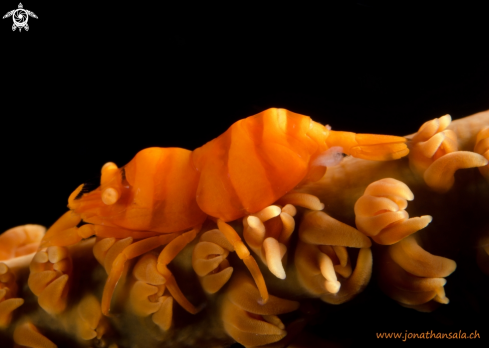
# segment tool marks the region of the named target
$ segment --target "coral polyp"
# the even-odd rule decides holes
[[[365,290],[373,276],[383,292],[401,305],[424,313],[449,304],[450,293],[444,290],[451,274],[458,271],[455,259],[462,246],[471,246],[482,271],[487,273],[489,228],[483,217],[489,213],[489,131],[489,111],[454,121],[447,115],[424,123],[417,133],[404,137],[335,131],[304,116],[282,109],[269,109],[233,124],[224,134],[193,151],[177,148],[150,148],[140,151],[133,160],[120,168],[110,161],[102,168],[99,188],[81,185],[68,197],[68,211],[46,231],[41,225],[18,226],[0,235],[0,341],[30,347],[80,346],[143,347],[225,347],[237,342],[247,347],[266,346],[279,347],[301,342],[301,330],[311,321],[310,306],[317,301],[328,306],[343,306]],[[453,231],[468,228],[467,242]]]

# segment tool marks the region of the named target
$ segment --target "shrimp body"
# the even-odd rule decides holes
[[[130,230],[166,233],[177,232],[192,228],[202,223],[207,216],[198,206],[195,199],[195,194],[198,182],[198,173],[193,167],[190,160],[191,152],[185,149],[177,148],[153,148],[143,149],[126,165],[119,169],[112,164],[107,164],[104,168],[100,187],[93,191],[80,196],[82,185],[70,196],[69,207],[74,212],[80,215],[85,222],[100,225],[119,227]]]
[[[103,169],[100,188],[82,195],[83,188],[79,187],[69,198],[69,208],[81,216],[85,222],[134,230],[165,233],[177,232],[192,228],[202,223],[208,215],[228,222],[257,212],[276,201],[303,181],[312,181],[322,178],[327,166],[320,159],[330,148],[362,158],[374,157],[379,160],[400,158],[408,153],[404,138],[332,131],[308,117],[282,109],[271,108],[253,116],[238,121],[220,136],[192,152],[181,148],[148,148],[141,151],[126,165],[120,169],[110,163]]]
[[[193,162],[200,174],[196,196],[198,205],[209,215],[228,221],[234,220],[249,214],[255,213],[276,201],[304,180],[313,181],[320,179],[324,175],[326,167],[320,157],[333,147],[338,147],[338,151],[364,158],[377,154],[377,160],[395,159],[402,157],[408,153],[402,137],[366,135],[345,132],[335,132],[303,115],[297,114],[284,109],[271,108],[253,116],[241,120],[235,123],[222,135],[192,152]]]

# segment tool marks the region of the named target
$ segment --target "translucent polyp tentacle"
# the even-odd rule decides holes
[[[162,296],[160,299],[161,305],[157,311],[152,315],[153,322],[159,326],[161,330],[165,331],[169,330],[172,324],[173,310],[173,298],[170,296]]]
[[[137,280],[131,285],[128,304],[130,311],[136,315],[143,317],[148,316],[152,314],[152,321],[159,326],[162,330],[166,331],[171,327],[173,312],[172,308],[173,304],[173,298],[167,294],[165,296],[166,284],[166,280],[159,272],[157,268],[157,255],[152,252],[142,256],[135,265],[132,274]]]
[[[196,273],[200,276],[204,276],[208,274],[212,271],[216,269],[223,260],[226,259],[229,253],[230,252],[216,244],[208,242],[199,242],[194,249],[193,254],[193,266]]]
[[[155,298],[161,298],[159,287],[149,284],[146,282],[137,280],[131,287],[129,299],[129,303],[131,306],[131,310],[135,315],[142,316],[147,316],[157,311],[161,306],[160,301],[153,301],[149,300]],[[156,262],[156,256],[155,258],[155,264]],[[163,290],[164,292],[164,285]]]
[[[458,151],[446,155],[436,160],[424,173],[424,179],[427,185],[434,190],[440,193],[447,192],[453,185],[455,180],[454,175],[455,171],[466,168],[481,167],[488,166],[489,160],[482,156],[476,153],[467,151]]]
[[[74,319],[76,332],[78,337],[83,340],[90,340],[96,338],[100,340],[105,332],[108,330],[109,326],[107,319],[103,317],[100,307],[100,303],[96,297],[92,294],[86,294],[76,306]]]
[[[436,134],[443,131],[448,127],[451,122],[451,116],[447,114],[439,118],[437,118],[428,121],[423,124],[413,138],[413,142],[418,142],[425,141],[429,139]]]
[[[449,190],[454,185],[454,172],[460,169],[478,167],[486,167],[489,159],[484,157],[481,151],[484,146],[484,141],[478,146],[476,145],[475,153],[467,151],[458,151],[457,136],[455,132],[444,129],[450,124],[451,120],[449,114],[442,117],[426,122],[419,130],[412,139],[411,148],[409,159],[410,166],[413,172],[423,178],[426,184],[436,192],[443,193]],[[483,129],[480,138],[487,137]]]
[[[327,292],[325,281],[327,281],[321,273],[321,269],[319,267],[318,256],[320,252],[319,248],[316,246],[299,241],[299,242],[296,248],[295,259],[295,266],[297,270],[298,279],[303,288],[305,288],[309,294],[315,297],[318,297],[322,294]]]
[[[379,265],[380,273],[379,282],[382,289],[392,298],[402,304],[413,306],[417,306],[434,299],[439,288],[443,287],[446,283],[445,278],[434,278],[418,277],[409,273],[392,260],[392,259],[387,253],[387,257],[384,257]]]
[[[228,242],[222,232],[216,229],[203,233],[199,241],[193,250],[192,259],[192,267],[199,277],[202,286],[208,294],[213,294],[220,290],[227,282],[230,278],[233,272],[233,267],[231,267],[227,259],[228,253],[234,251],[233,246]]]
[[[480,130],[476,138],[476,144],[473,151],[483,156],[487,160],[489,160],[489,125]],[[489,181],[489,165],[479,167],[479,170],[484,177]]]
[[[395,136],[368,134],[359,134],[348,132],[334,131],[330,131],[326,141],[329,147],[335,146],[339,146],[343,148],[344,153],[351,155],[354,157],[370,160],[383,161],[398,159],[407,155],[409,151],[406,145],[406,138]]]
[[[446,130],[446,128],[451,122],[451,118],[448,114],[447,115],[425,122],[414,136],[411,143],[411,149],[409,155],[409,163],[412,170],[417,174],[422,176],[428,167],[437,159],[448,153],[450,153],[458,150],[457,136],[452,130]]]
[[[283,279],[286,277],[282,262],[282,258],[286,252],[287,248],[283,243],[279,243],[278,238],[286,242],[293,230],[295,224],[292,217],[278,206],[274,205],[265,208],[260,212],[248,216],[243,219],[243,225],[244,227],[243,236],[248,245],[254,252],[276,277]]]
[[[50,314],[58,314],[64,311],[67,305],[69,288],[70,288],[69,279],[72,272],[72,260],[67,248],[52,246],[44,250],[38,251],[32,260],[30,266],[30,273],[28,281],[29,288],[38,298],[38,303],[44,310]]]
[[[219,230],[221,231],[228,241],[232,244],[235,251],[239,258],[244,262],[251,274],[260,292],[263,304],[267,303],[269,297],[268,292],[265,281],[257,263],[255,259],[251,256],[249,251],[233,227],[224,222],[220,219],[218,219],[217,222]]]
[[[53,348],[58,347],[50,340],[41,333],[40,334],[39,330],[31,323],[27,321],[17,325],[14,330],[13,335],[14,342],[18,345],[22,347],[30,347]]]
[[[29,254],[37,250],[46,230],[45,227],[38,225],[25,225],[12,228],[0,234],[0,260],[7,260],[12,258]]]
[[[286,253],[289,240],[295,228],[295,222],[294,217],[297,212],[296,205],[311,210],[321,210],[325,207],[316,196],[310,194],[297,192],[290,192],[278,200],[276,205],[269,206],[257,213],[247,216],[243,220],[243,235],[246,242],[253,251],[269,269],[271,273],[280,279],[285,279],[286,275],[284,267]]]
[[[104,292],[102,300],[102,312],[107,316],[109,312],[111,298],[116,286],[124,271],[124,265],[127,260],[138,256],[155,248],[166,244],[177,236],[174,234],[166,234],[159,237],[151,237],[132,244],[133,238],[130,237],[119,240],[112,238],[103,239],[95,244],[93,251],[96,258],[104,267],[109,275],[109,277],[104,288]]]
[[[341,266],[338,260],[338,255],[330,252],[323,246],[313,245],[299,241],[296,251],[295,259],[295,263],[299,280],[304,289],[311,295],[315,297],[320,297],[323,301],[334,304],[339,304],[348,301],[364,289],[370,279],[372,263],[372,258],[370,248],[361,248],[359,254],[354,272],[351,272],[351,265],[349,271],[341,274],[337,267]],[[341,283],[338,279],[337,275],[341,275]]]
[[[276,204],[285,205],[290,204],[290,205],[303,207],[312,210],[320,210],[324,209],[324,204],[320,202],[319,198],[311,194],[304,193],[298,192],[290,192],[285,195],[278,200]]]
[[[370,239],[356,229],[338,221],[321,211],[305,213],[299,229],[299,241],[295,256],[295,263],[299,280],[308,293],[315,297],[320,297],[323,301],[336,304],[345,302],[363,290],[370,278],[372,265],[370,248],[371,244]],[[351,263],[346,247],[360,248],[357,264],[354,272],[352,273]]]
[[[351,226],[345,224],[320,211],[304,213],[303,220],[299,228],[299,236],[300,240],[308,244],[341,246],[359,248],[368,248],[372,245],[370,239]]]
[[[278,341],[287,335],[283,324],[277,315],[290,312],[296,310],[299,306],[298,302],[283,299],[270,295],[269,300],[266,304],[261,304],[261,297],[259,292],[251,278],[243,274],[237,274],[230,283],[227,289],[221,304],[221,318],[226,332],[235,340],[247,347],[260,346]]]
[[[429,306],[425,305],[432,300],[446,305],[449,301],[445,295],[444,286],[446,283],[445,277],[449,275],[455,270],[456,266],[455,262],[449,259],[442,257],[433,255],[424,250],[418,243],[414,235],[412,235],[393,245],[389,246],[379,265],[379,283],[384,292],[392,298],[403,305],[423,311],[432,311],[436,306]]]
[[[370,248],[360,248],[358,253],[356,266],[352,274],[345,280],[341,284],[341,288],[336,294],[332,293],[326,293],[320,296],[322,301],[332,304],[340,304],[350,300],[362,291],[367,285],[371,277],[373,257],[372,256],[372,252]]]
[[[0,262],[0,329],[8,327],[11,321],[14,310],[23,305],[24,299],[17,297],[17,293],[18,287],[16,283],[16,279],[15,275],[9,268],[6,264]]]
[[[286,251],[286,247],[282,244],[278,242],[276,238],[269,237],[264,240],[263,244],[263,248],[267,263],[267,265],[272,274],[274,274],[277,278],[281,279],[285,279],[286,277],[285,271],[282,264],[282,259]]]
[[[105,267],[109,275],[105,285],[102,300],[102,313],[107,316],[110,310],[110,302],[116,286],[124,271],[124,267],[127,260],[134,258],[152,250],[162,245],[169,245],[177,238],[186,235],[191,232],[187,232],[182,235],[178,236],[178,233],[170,234],[164,234],[157,237],[152,237],[138,241],[132,244],[133,239],[129,237],[116,242],[115,239],[101,240],[94,247],[94,253],[96,257]],[[191,233],[198,233],[192,230]]]
[[[280,216],[282,223],[283,228],[278,240],[281,243],[287,245],[292,234],[295,228],[295,222],[294,217],[296,214],[296,208],[290,204],[286,204],[282,209]]]
[[[250,316],[247,312],[225,298],[222,303],[222,311],[223,323],[226,333],[238,342],[246,347],[250,347],[259,346],[279,341],[287,334],[285,330],[281,329],[276,325],[269,323],[262,316],[261,319],[256,319]],[[278,325],[282,324],[281,321]]]
[[[422,248],[414,236],[411,236],[406,238],[400,243],[390,246],[388,250],[390,255],[393,260],[409,273],[419,277],[445,277],[451,274],[456,268],[456,263],[452,260],[431,254]]]
[[[376,242],[380,244],[389,245],[395,243],[409,235],[425,227],[432,221],[432,217],[427,215],[410,219],[408,213],[404,210],[407,206],[407,200],[413,200],[414,196],[409,188],[403,182],[390,178],[386,178],[371,183],[366,189],[364,193],[357,201],[354,208],[355,212],[355,220],[358,230],[369,236]]]

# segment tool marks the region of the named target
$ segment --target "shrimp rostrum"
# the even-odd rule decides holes
[[[127,164],[120,168],[110,162],[102,167],[99,187],[91,191],[87,185],[80,185],[70,196],[68,202],[69,210],[45,234],[39,249],[48,256],[36,256],[35,261],[49,260],[63,272],[69,274],[69,267],[60,261],[66,258],[62,249],[95,235],[98,241],[94,248],[95,257],[104,265],[108,273],[101,304],[103,314],[109,315],[111,298],[123,271],[126,261],[149,253],[154,249],[163,247],[155,261],[158,274],[159,284],[169,291],[169,296],[190,313],[197,313],[199,309],[184,296],[168,266],[183,248],[201,234],[194,251],[192,264],[206,292],[215,293],[229,280],[233,271],[225,256],[234,251],[251,273],[263,305],[268,302],[269,296],[265,280],[256,260],[265,264],[273,275],[281,279],[286,278],[282,260],[295,227],[294,216],[298,206],[312,211],[325,208],[315,196],[293,191],[300,185],[318,180],[324,176],[327,168],[341,161],[343,154],[370,160],[383,161],[397,159],[407,155],[409,151],[403,137],[334,131],[302,115],[285,110],[272,108],[234,123],[224,134],[193,151],[179,148],[148,148],[141,151]],[[216,228],[201,232],[202,225],[208,219]],[[330,279],[329,289],[337,287]],[[234,226],[241,226],[242,231]]]

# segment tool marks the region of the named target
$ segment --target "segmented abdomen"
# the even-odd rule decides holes
[[[127,200],[124,210],[117,218],[112,218],[114,223],[121,227],[136,230],[153,231],[167,233],[188,229],[198,225],[205,220],[206,215],[198,206],[195,200],[195,196],[198,180],[198,173],[191,163],[191,151],[179,148],[158,148],[154,147],[142,150],[124,167],[125,177],[129,185],[137,188]]]

